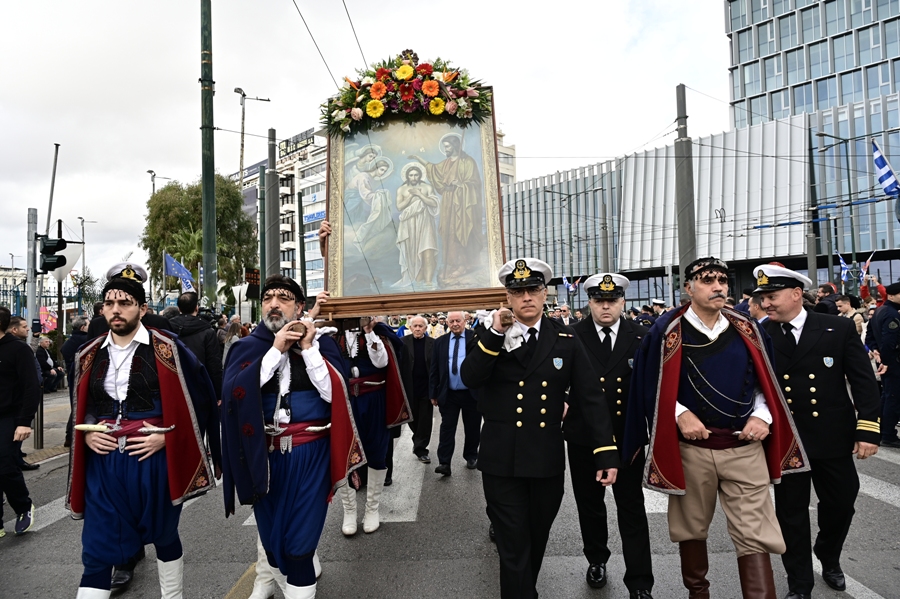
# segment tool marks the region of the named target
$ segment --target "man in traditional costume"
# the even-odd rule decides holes
[[[125,562],[147,543],[155,544],[161,594],[164,599],[181,599],[183,586],[183,555],[178,526],[183,502],[208,491],[213,485],[211,458],[219,462],[217,396],[205,371],[183,344],[159,330],[145,328],[141,320],[147,309],[145,292],[141,282],[147,278],[144,269],[134,264],[109,281],[103,289],[103,314],[111,331],[87,344],[77,355],[75,433],[71,456],[71,471],[67,499],[74,518],[84,520],[82,536],[84,570],[77,596],[81,599],[109,598],[113,565]],[[210,449],[203,442],[207,429],[210,434]]]
[[[513,311],[505,309],[491,313],[476,331],[478,341],[460,367],[461,380],[468,388],[478,391],[478,409],[484,417],[477,467],[481,471],[488,516],[494,529],[500,562],[501,599],[536,599],[536,586],[550,532],[564,495],[565,443],[561,426],[566,402],[581,411],[594,466],[588,476],[606,486],[615,483],[619,461],[605,399],[583,345],[574,338],[571,328],[542,315],[547,283],[552,277],[551,267],[541,260],[527,258],[509,261],[501,267],[497,277],[507,290],[507,300]]]
[[[389,429],[411,421],[411,412],[402,381],[398,356],[402,349],[402,342],[387,325],[369,318],[359,320],[347,319],[341,321],[341,331],[338,341],[345,368],[349,375],[349,394],[354,418],[367,461],[366,504],[363,522],[364,533],[374,533],[380,526],[380,501],[387,474],[387,458],[389,445],[392,441]],[[344,510],[342,532],[346,537],[357,533],[357,504],[356,491],[361,485],[358,475],[354,473],[349,484],[339,490]]]
[[[316,594],[315,551],[323,529],[329,501],[336,487],[346,479],[349,472],[365,463],[353,425],[339,350],[331,336],[316,337],[316,329],[311,320],[295,321],[305,297],[299,285],[287,276],[273,275],[266,279],[262,292],[263,320],[250,335],[234,343],[229,352],[225,366],[222,398],[225,502],[226,516],[235,513],[234,492],[242,504],[253,504],[261,545],[274,577],[254,587],[254,597],[273,596],[276,582],[287,599],[310,599]]]
[[[697,259],[684,269],[685,291],[692,303],[660,315],[635,357],[631,396],[626,425],[624,455],[628,460],[638,455],[649,439],[644,485],[669,495],[668,521],[671,541],[679,543],[683,582],[692,599],[709,598],[707,536],[718,493],[736,551],[743,597],[775,599],[775,586],[769,553],[784,553],[785,545],[768,490],[770,480],[778,484],[783,474],[807,471],[809,462],[773,371],[774,354],[771,339],[748,316],[724,306],[728,291],[727,264],[713,257]]]

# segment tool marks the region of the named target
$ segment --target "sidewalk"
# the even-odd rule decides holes
[[[54,393],[44,395],[43,406],[44,421],[43,426],[43,448],[38,450],[34,446],[35,434],[23,443],[22,450],[27,454],[25,460],[30,463],[37,463],[64,453],[68,453],[68,448],[63,447],[66,425],[70,415],[70,410],[68,389],[63,389]]]

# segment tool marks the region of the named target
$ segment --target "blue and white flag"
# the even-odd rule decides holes
[[[846,263],[843,258],[839,253],[838,255],[840,261],[841,273],[841,280],[845,282],[850,281],[850,267]]]
[[[886,195],[896,196],[900,195],[900,185],[891,167],[882,153],[877,142],[873,138],[872,142],[874,158],[878,178],[883,190]]]
[[[566,276],[562,276],[562,283],[565,288],[568,292],[572,292],[572,287],[568,281]]]
[[[194,279],[191,273],[188,269],[178,262],[170,255],[166,252],[164,259],[164,276],[174,276],[180,278],[182,289],[182,293],[189,292],[197,292],[193,284]]]

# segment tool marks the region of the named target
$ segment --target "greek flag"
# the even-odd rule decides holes
[[[190,271],[167,253],[165,253],[164,262],[164,276],[174,276],[180,279],[182,287],[182,293],[191,292],[196,292],[193,283],[194,279]]]
[[[841,273],[841,280],[845,282],[849,281],[850,277],[850,267],[846,263],[843,258],[839,253],[838,256],[840,261]]]
[[[865,278],[875,251],[873,251],[869,258],[862,267],[859,275],[860,287],[865,286]]]
[[[900,185],[891,167],[882,153],[877,142],[873,138],[872,142],[875,167],[876,165],[878,179],[886,195],[896,196],[900,195]]]

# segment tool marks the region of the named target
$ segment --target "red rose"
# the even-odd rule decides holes
[[[400,84],[399,92],[400,92],[401,99],[405,101],[410,100],[414,97],[414,86],[408,83]]]
[[[235,388],[234,389],[232,395],[235,399],[242,400],[246,395],[245,389],[243,387],[239,386]]]
[[[255,432],[254,428],[251,424],[247,423],[242,427],[242,431],[245,436],[253,436]]]
[[[376,72],[376,80],[390,79],[391,75],[391,70],[384,68],[378,68]]]
[[[416,68],[416,72],[421,75],[431,75],[433,72],[433,66],[427,63],[421,63]]]

